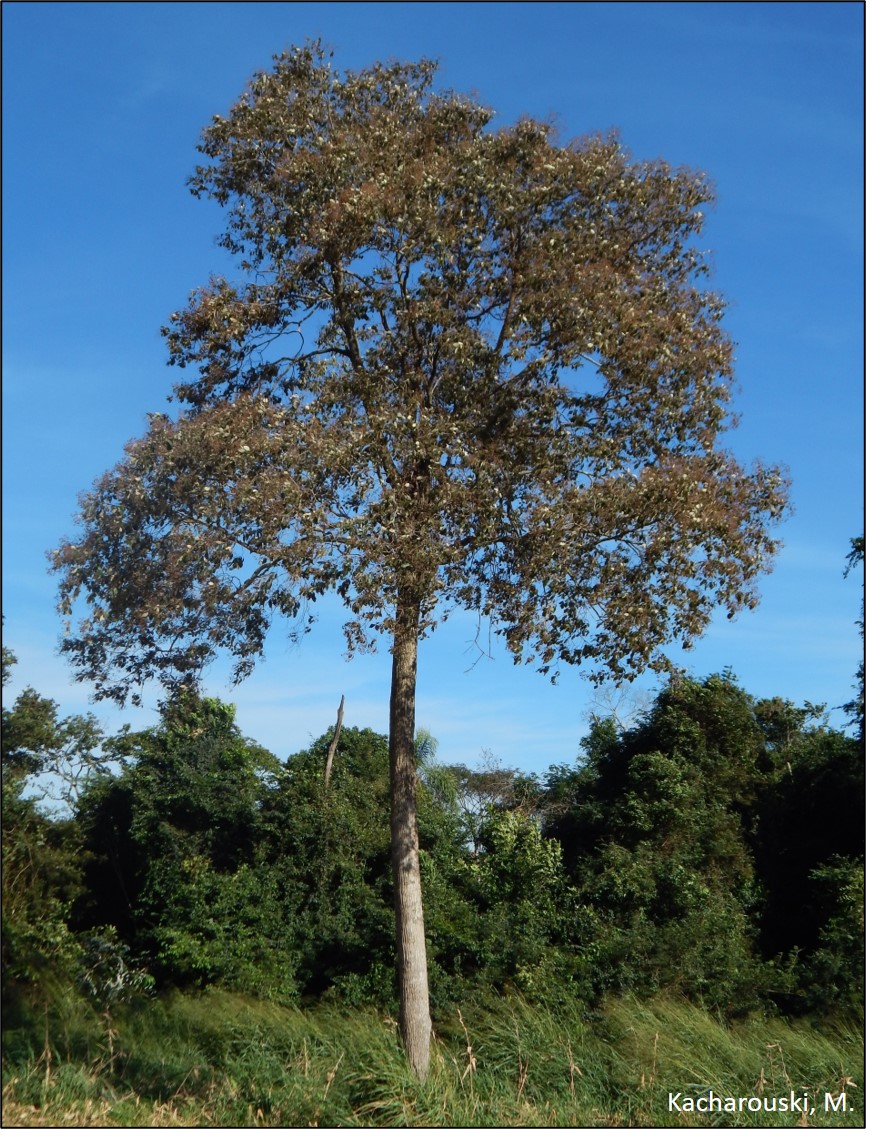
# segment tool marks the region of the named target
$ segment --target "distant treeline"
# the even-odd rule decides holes
[[[752,697],[727,674],[671,682],[631,727],[595,716],[574,765],[552,766],[542,777],[485,763],[482,769],[442,765],[430,735],[418,736],[421,856],[432,996],[437,1011],[484,993],[518,991],[531,1000],[578,999],[587,1014],[606,994],[671,992],[731,1018],[761,1008],[790,1015],[861,1012],[864,980],[864,751],[861,702],[853,703],[853,734],[829,728],[821,707]],[[165,704],[157,727],[103,739],[92,716],[61,718],[56,704],[28,688],[3,715],[3,988],[6,1029],[25,1029],[59,983],[77,987],[100,1008],[167,989],[221,988],[301,1007],[320,1001],[395,1011],[395,932],[389,849],[388,740],[370,729],[343,728],[326,788],[325,763],[333,729],[283,763],[238,730],[232,706],[187,689]],[[61,795],[68,805],[53,813],[45,804]]]

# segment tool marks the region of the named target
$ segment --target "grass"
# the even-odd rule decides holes
[[[64,1028],[45,1028],[41,1050],[20,1032],[5,1041],[3,1124],[9,1126],[125,1127],[542,1126],[863,1126],[862,1037],[847,1023],[826,1023],[820,1028],[757,1018],[727,1027],[696,1007],[675,1001],[622,999],[607,1003],[601,1014],[584,1017],[576,1006],[551,1011],[514,997],[463,1006],[436,1022],[431,1076],[423,1087],[413,1080],[399,1044],[395,1022],[377,1012],[323,1007],[302,1011],[221,991],[156,999],[102,1017],[68,1013]],[[720,1097],[807,1096],[815,1112],[679,1114],[668,1109],[668,1095],[696,1096],[711,1089]],[[848,1113],[824,1111],[824,1094],[846,1092]]]

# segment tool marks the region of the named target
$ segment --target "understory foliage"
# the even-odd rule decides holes
[[[528,776],[490,762],[481,771],[441,765],[434,740],[421,731],[417,743],[427,943],[435,1016],[449,1016],[463,1001],[515,993],[549,1007],[575,1002],[585,1014],[609,996],[675,994],[732,1020],[758,1008],[794,1014],[861,1013],[864,969],[864,742],[828,727],[821,707],[751,697],[727,674],[700,681],[680,678],[663,689],[635,725],[625,729],[610,719],[594,718],[575,764]],[[396,1016],[394,907],[387,821],[390,805],[387,738],[368,729],[342,728],[328,785],[323,776],[332,730],[282,762],[239,732],[231,706],[187,688],[163,704],[156,727],[101,740],[100,752],[63,817],[33,796],[45,754],[55,754],[58,714],[30,690],[4,716],[3,930],[4,996],[10,1029],[26,1032],[73,990],[105,1014],[154,991],[224,989],[296,1006],[372,1007]]]
[[[757,1006],[770,994],[781,1007],[801,1009],[860,1004],[863,969],[859,955],[864,921],[858,893],[864,847],[864,763],[860,742],[826,727],[819,707],[799,708],[784,700],[753,700],[726,674],[698,683],[688,679],[671,682],[637,726],[621,732],[610,720],[594,720],[577,768],[552,769],[548,781],[549,818],[546,831],[561,840],[568,868],[595,931],[586,955],[591,973],[615,990],[673,990],[731,1012]],[[822,980],[814,969],[822,943]]]

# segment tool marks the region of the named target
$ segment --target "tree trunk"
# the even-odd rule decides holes
[[[344,708],[344,695],[342,695],[337,714],[337,722],[333,737],[329,747],[325,763],[324,782],[325,792],[329,789],[329,785],[333,760],[341,732],[343,722]]]
[[[425,937],[420,874],[418,834],[416,812],[416,772],[414,751],[416,675],[419,603],[402,599],[398,603],[396,628],[393,648],[389,735],[391,792],[391,841],[397,941],[401,1032],[408,1059],[419,1080],[424,1081],[428,1074],[431,1028]]]

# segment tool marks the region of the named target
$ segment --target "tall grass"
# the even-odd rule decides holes
[[[9,1040],[4,1068],[3,1117],[4,1125],[214,1127],[403,1126],[679,1126],[683,1124],[858,1126],[863,1124],[862,1041],[857,1031],[843,1023],[813,1027],[758,1018],[727,1027],[696,1007],[670,1000],[615,1000],[588,1018],[574,1005],[551,1011],[517,998],[495,998],[462,1006],[436,1024],[432,1072],[425,1086],[413,1080],[398,1040],[396,1023],[380,1013],[324,1007],[303,1011],[217,991],[150,1001],[106,1016],[69,1015],[65,1028],[47,1026],[42,1039],[31,1031],[29,1050],[23,1035]],[[668,1094],[697,1095],[711,1088],[720,1097],[807,1095],[816,1113],[679,1114],[668,1109]],[[824,1112],[824,1094],[844,1091],[850,1113]]]

